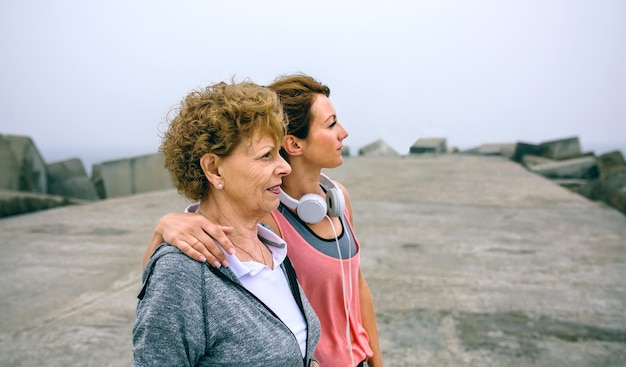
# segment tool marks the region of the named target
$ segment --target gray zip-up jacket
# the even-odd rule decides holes
[[[304,360],[297,339],[288,327],[269,309],[251,293],[243,287],[233,272],[227,266],[217,269],[191,259],[172,246],[162,245],[154,253],[143,274],[144,285],[139,297],[136,322],[133,329],[133,366],[281,366],[309,366],[320,334],[319,321],[300,287],[301,302],[307,324],[307,348]],[[287,279],[291,281],[283,262],[281,266]]]

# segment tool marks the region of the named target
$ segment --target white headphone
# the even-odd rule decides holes
[[[326,195],[326,200],[319,195],[315,194],[306,194],[299,200],[295,200],[287,194],[281,189],[280,194],[280,201],[288,208],[296,210],[298,217],[306,223],[313,224],[320,222],[324,218],[326,214],[333,217],[339,217],[345,209],[345,200],[342,192],[330,179],[330,178],[322,173],[320,173],[320,183],[325,186],[327,190]]]

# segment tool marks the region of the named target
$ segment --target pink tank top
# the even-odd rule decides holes
[[[298,280],[321,323],[321,336],[314,355],[322,367],[339,367],[354,366],[372,356],[372,351],[369,345],[368,337],[361,320],[358,273],[360,264],[360,247],[352,229],[347,220],[342,221],[349,224],[343,230],[350,230],[357,247],[357,254],[348,259],[341,260],[324,254],[312,247],[292,226],[284,216],[277,210],[273,210],[272,214],[279,228],[281,237],[287,242],[287,254],[293,264],[297,274]],[[349,334],[346,330],[346,310],[342,293],[345,294],[349,312]],[[351,359],[348,338],[350,339],[352,354]],[[349,217],[346,210],[344,217]]]

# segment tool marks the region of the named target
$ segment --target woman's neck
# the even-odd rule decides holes
[[[198,209],[198,213],[206,217],[213,223],[232,227],[234,231],[227,236],[236,248],[235,256],[241,261],[255,261],[264,264],[273,270],[274,264],[271,252],[261,241],[258,236],[257,224],[260,218],[246,218],[242,216],[234,210],[227,206],[226,207],[218,205],[210,200],[206,200],[201,202]]]
[[[215,224],[232,227],[234,231],[229,237],[231,240],[236,239],[243,242],[246,242],[257,239],[257,224],[259,219],[251,218],[246,218],[232,208],[219,205],[211,200],[204,200],[200,202],[198,209],[198,213],[206,217],[210,221]]]
[[[298,169],[297,166],[292,166],[292,172],[283,178],[283,182],[281,186],[282,190],[292,197],[298,199],[306,194],[313,193],[322,195],[323,193],[319,185],[320,170],[314,170]]]

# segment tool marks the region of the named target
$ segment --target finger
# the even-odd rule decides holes
[[[227,253],[231,254],[231,255],[235,253],[235,248],[232,243],[228,237],[228,234],[231,234],[233,232],[233,228],[229,226],[212,225],[214,226],[203,226],[203,229],[210,238],[221,245],[225,249]]]
[[[213,266],[218,268],[223,265],[228,267],[228,263],[222,250],[209,235],[202,231],[201,231],[191,236],[189,236],[187,241],[191,243],[190,247],[202,257],[208,263]]]
[[[224,266],[228,266],[229,264],[224,253],[224,249],[228,253],[232,255],[235,251],[234,247],[229,239],[226,235],[233,232],[233,227],[221,226],[210,223],[206,223],[202,228],[202,233],[196,236],[202,243],[204,245],[204,249],[197,249],[204,254],[210,263],[217,262]]]
[[[228,266],[229,264],[221,248],[217,244],[211,237],[207,236],[208,240],[204,240],[207,242],[197,240],[190,246],[198,253],[199,253],[202,260],[198,261],[205,261],[217,268],[221,266]]]
[[[207,260],[207,262],[218,268],[221,266],[228,266],[229,264],[222,250],[212,238],[209,236],[207,242],[198,241],[194,248],[203,254]]]
[[[195,246],[203,247],[195,238],[190,245],[189,241],[182,240],[178,240],[173,245],[180,249],[185,255],[200,262],[205,262],[206,258],[203,254],[194,247]]]

